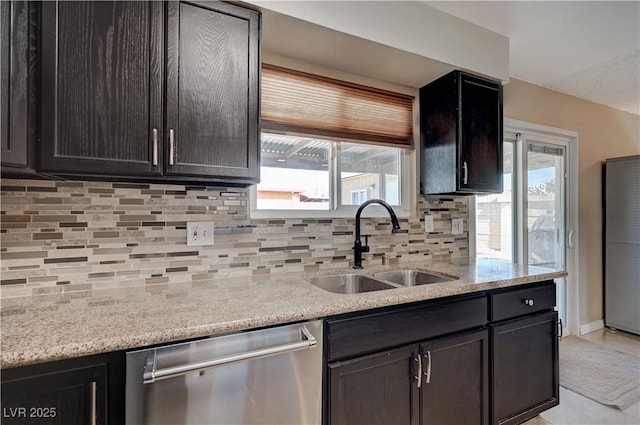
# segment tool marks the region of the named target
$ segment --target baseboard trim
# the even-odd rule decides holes
[[[604,321],[602,320],[598,320],[593,322],[585,324],[586,325],[581,325],[579,330],[581,336],[600,329],[604,328]]]

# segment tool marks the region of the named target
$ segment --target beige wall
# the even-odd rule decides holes
[[[578,132],[578,171],[579,245],[578,250],[579,260],[580,326],[603,318],[602,245],[602,162],[607,158],[640,154],[640,117],[635,115],[560,93],[515,79],[511,79],[504,89],[504,117]]]

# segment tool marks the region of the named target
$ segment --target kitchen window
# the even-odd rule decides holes
[[[251,209],[253,217],[303,217],[307,216],[340,217],[352,216],[359,205],[369,199],[382,199],[391,204],[399,215],[409,216],[410,205],[410,161],[413,145],[413,97],[263,64],[262,83],[262,121],[260,182],[251,190]]]

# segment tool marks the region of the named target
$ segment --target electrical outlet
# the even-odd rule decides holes
[[[204,221],[202,222],[188,222],[186,227],[187,231],[187,246],[197,246],[214,245],[214,223],[211,221]]]
[[[433,215],[427,214],[426,213],[424,217],[425,229],[425,233],[434,232],[434,224]]]
[[[462,234],[463,232],[463,219],[452,219],[452,234],[456,235],[457,234]]]

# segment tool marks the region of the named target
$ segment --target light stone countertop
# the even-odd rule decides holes
[[[1,303],[0,344],[0,368],[6,368],[139,347],[286,323],[326,317],[339,314],[511,286],[565,276],[567,272],[535,267],[525,267],[497,260],[465,258],[442,262],[370,267],[357,273],[369,274],[380,271],[416,268],[459,278],[454,281],[350,295],[331,293],[311,285],[298,273],[284,273],[265,276],[223,278],[211,280],[116,289],[106,289],[3,299]],[[329,271],[315,274],[353,273],[352,269]]]

